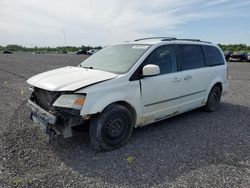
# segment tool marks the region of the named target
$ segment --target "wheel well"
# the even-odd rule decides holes
[[[116,102],[115,102],[111,104],[106,107],[105,108],[104,110],[115,104],[118,104],[123,106],[127,108],[131,113],[133,117],[134,123],[135,125],[137,116],[136,111],[134,108],[135,107],[133,107],[128,103],[124,101],[118,101]]]
[[[223,87],[222,89],[222,83],[219,82],[217,83],[212,87],[217,86],[220,88],[221,92],[222,92]]]

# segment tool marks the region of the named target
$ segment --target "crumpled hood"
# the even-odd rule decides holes
[[[73,91],[86,86],[96,83],[114,78],[118,75],[116,74],[104,71],[92,69],[84,69],[86,68],[67,66],[69,67],[65,67],[46,72],[36,75],[27,80],[27,84],[28,83],[33,86],[47,90],[52,91]]]

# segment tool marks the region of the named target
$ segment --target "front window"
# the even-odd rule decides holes
[[[147,58],[144,62],[144,65],[153,64],[158,65],[160,69],[160,74],[164,74],[176,72],[177,71],[177,67],[176,62],[174,51],[172,47],[168,45],[164,46],[161,46],[155,49]]]
[[[104,48],[88,58],[79,65],[82,67],[94,69],[95,69],[121,74],[128,72],[132,67],[138,60],[150,47],[150,45],[132,44],[119,44],[117,45],[112,45]]]

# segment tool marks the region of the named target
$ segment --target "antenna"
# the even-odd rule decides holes
[[[66,40],[64,28],[63,27],[63,31],[62,29],[63,33],[64,45],[65,47],[66,45]]]

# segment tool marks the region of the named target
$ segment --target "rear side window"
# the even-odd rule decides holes
[[[216,47],[212,46],[203,46],[203,48],[205,56],[206,64],[209,66],[223,65],[224,64],[224,60],[222,55],[218,49]]]
[[[180,49],[182,57],[182,66],[183,70],[187,70],[191,69],[200,68],[205,66],[205,62],[203,53],[202,48],[200,45],[180,45]]]
[[[159,66],[160,68],[160,74],[164,74],[176,72],[177,70],[176,61],[174,51],[172,47],[168,45],[166,46],[161,46],[154,50],[147,58],[144,63],[144,65],[150,64],[154,64]]]

